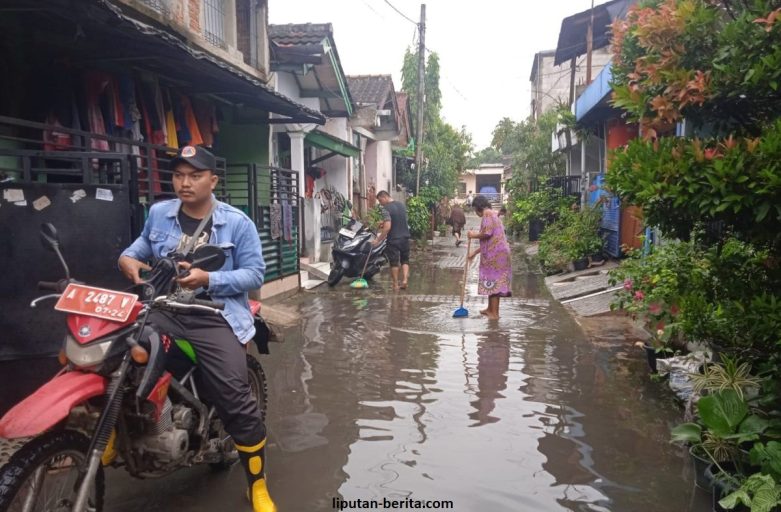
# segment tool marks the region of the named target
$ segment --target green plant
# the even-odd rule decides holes
[[[768,428],[770,422],[751,412],[749,406],[745,399],[732,389],[726,389],[700,398],[697,404],[700,423],[685,423],[677,426],[671,432],[673,442],[683,442],[690,443],[700,449],[717,465],[726,461],[732,461],[737,468],[741,468],[744,462],[740,457],[739,443],[755,441],[759,439],[759,435]]]
[[[412,197],[407,202],[407,211],[408,223],[412,237],[418,239],[425,238],[430,228],[431,216],[430,210],[425,201],[419,197]]]
[[[571,261],[586,257],[601,251],[603,247],[603,241],[599,235],[598,231],[601,214],[600,210],[590,209],[579,211],[574,211],[568,208],[560,208],[557,213],[557,220],[547,227],[540,239],[538,256],[544,267],[549,271],[564,270]]]
[[[750,508],[750,512],[771,512],[778,509],[777,507],[781,506],[781,485],[770,475],[760,473],[756,473],[747,477],[741,484],[739,488],[723,498],[719,500],[719,504],[723,509],[732,510],[741,504]]]
[[[572,198],[564,197],[557,191],[544,186],[540,190],[528,194],[522,195],[514,201],[512,211],[511,222],[515,231],[525,231],[528,227],[530,220],[537,219],[546,223],[550,223],[554,221],[562,209],[567,209],[573,202]]]
[[[362,223],[367,226],[371,227],[372,229],[376,229],[383,220],[383,215],[381,206],[378,204],[372,208],[368,210],[362,219]]]
[[[744,391],[751,389],[758,390],[761,386],[761,378],[751,375],[751,365],[747,362],[738,363],[738,361],[727,356],[722,356],[722,362],[705,366],[702,374],[698,373],[691,374],[691,379],[694,391],[700,393],[704,391],[713,392],[719,392],[730,389],[737,393],[742,400],[744,397]]]

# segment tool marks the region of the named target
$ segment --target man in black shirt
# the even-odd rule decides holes
[[[407,288],[409,273],[409,243],[410,233],[408,225],[406,208],[404,204],[393,200],[389,193],[383,190],[377,194],[377,199],[382,207],[384,224],[382,232],[373,243],[374,247],[387,237],[388,242],[386,252],[391,268],[391,276],[394,291]],[[399,283],[399,267],[401,267],[401,283]]]

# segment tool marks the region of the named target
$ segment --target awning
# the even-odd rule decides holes
[[[74,2],[69,0],[43,0],[36,3],[36,8],[30,9],[28,0],[9,0],[3,22],[16,23],[22,26],[37,26],[47,31],[47,40],[35,40],[35,44],[50,44],[52,56],[63,53],[63,47],[57,41],[77,40],[68,46],[68,61],[86,66],[136,68],[151,72],[171,81],[187,93],[213,96],[234,105],[242,105],[287,117],[286,122],[295,122],[325,124],[325,118],[322,114],[296,102],[270,88],[254,76],[206,51],[200,49],[177,34],[135,19],[107,0],[94,0]]]
[[[554,62],[556,66],[587,52],[587,33],[592,14],[592,9],[587,10],[563,19],[561,26]],[[593,49],[605,47],[610,43],[610,26],[615,19],[625,17],[627,9],[638,0],[612,0],[603,4],[593,7]]]
[[[311,145],[346,157],[359,157],[361,149],[343,140],[321,131],[313,131],[306,134],[305,141]]]
[[[610,84],[612,79],[612,65],[608,64],[576,100],[575,107],[576,120],[579,125],[586,125],[596,123],[613,116],[618,111],[610,105],[612,89]]]

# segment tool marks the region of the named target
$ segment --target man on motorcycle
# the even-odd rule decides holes
[[[119,266],[124,275],[136,283],[141,283],[140,270],[151,268],[145,263],[173,252],[188,252],[205,243],[217,244],[226,251],[226,262],[218,272],[207,272],[194,268],[177,280],[179,286],[196,294],[197,298],[224,302],[225,308],[221,315],[188,315],[159,311],[150,314],[150,322],[162,332],[177,338],[186,338],[198,352],[200,383],[208,402],[214,405],[225,429],[233,438],[249,482],[249,495],[255,512],[274,512],[276,508],[268,492],[265,479],[265,456],[266,432],[248,382],[245,344],[254,338],[255,328],[248,304],[248,291],[258,289],[262,285],[265,269],[260,240],[254,225],[245,214],[231,206],[216,200],[213,192],[219,180],[215,156],[202,147],[184,146],[172,162],[173,186],[178,198],[153,204],[141,235],[119,257]]]

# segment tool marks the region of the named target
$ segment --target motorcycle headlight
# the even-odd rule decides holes
[[[85,345],[79,344],[69,333],[66,337],[65,355],[69,361],[78,367],[88,367],[95,366],[103,362],[116,337],[112,337],[96,343],[92,343]]]

